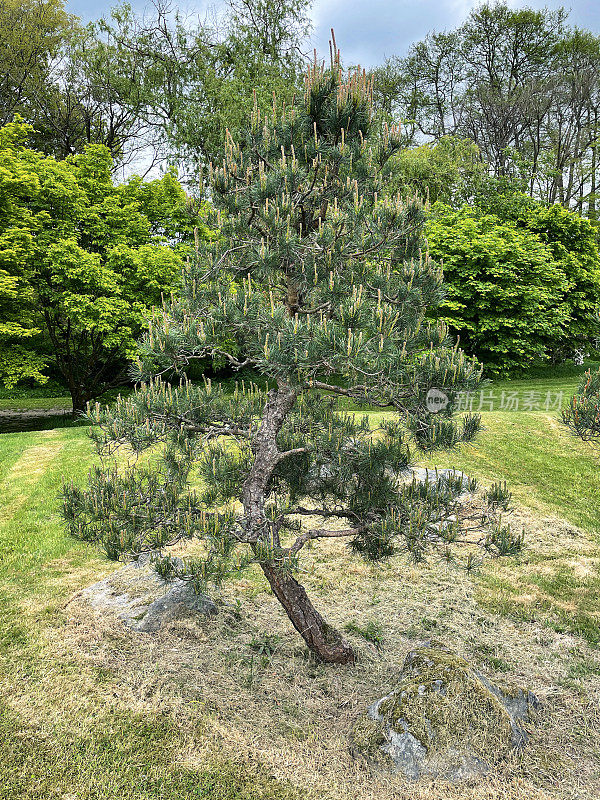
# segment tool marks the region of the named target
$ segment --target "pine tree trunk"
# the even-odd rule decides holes
[[[251,537],[249,541],[254,550],[258,541],[268,542],[265,532],[269,529],[265,514],[266,490],[274,469],[280,460],[281,454],[277,446],[277,436],[287,415],[294,405],[298,392],[293,386],[280,382],[277,390],[271,390],[262,415],[261,424],[252,441],[254,461],[243,487],[242,497],[246,529]],[[275,595],[285,610],[291,622],[303,638],[311,651],[324,661],[331,663],[352,663],[356,656],[350,646],[335,629],[329,626],[313,606],[304,588],[293,576],[269,563],[258,561]]]
[[[275,595],[285,610],[290,620],[311,651],[325,662],[343,664],[355,662],[355,653],[351,646],[345,641],[339,632],[328,624],[313,606],[303,586],[289,574],[267,564],[260,564],[262,569]]]

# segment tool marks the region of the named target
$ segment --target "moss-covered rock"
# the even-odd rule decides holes
[[[458,656],[442,648],[420,648],[409,653],[404,664],[399,685],[395,691],[375,702],[370,708],[367,717],[357,723],[352,736],[354,748],[373,761],[375,755],[386,754],[389,765],[414,780],[422,775],[458,780],[487,772],[494,763],[507,755],[511,749],[521,747],[527,739],[525,725],[529,721],[530,707],[537,704],[536,697],[526,690],[495,685]]]

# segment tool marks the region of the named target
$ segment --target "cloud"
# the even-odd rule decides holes
[[[422,39],[431,29],[442,30],[455,27],[461,23],[472,8],[477,4],[477,0],[424,0],[417,4],[412,0],[371,0],[367,3],[347,0],[316,0],[313,10],[315,29],[313,41],[319,53],[328,53],[329,28],[334,27],[337,41],[346,63],[359,63],[368,67],[380,63],[385,57],[405,54],[412,42]]]
[[[313,44],[324,57],[328,53],[329,28],[334,27],[337,42],[346,63],[362,65],[368,67],[381,63],[385,57],[405,54],[412,43],[422,39],[433,30],[441,31],[455,28],[463,22],[471,10],[483,4],[481,0],[389,0],[315,0],[312,17],[315,25]],[[507,0],[512,8],[532,7],[536,9],[550,8],[555,9],[566,6],[571,9],[570,23],[600,33],[600,3],[595,0],[572,0],[568,4],[562,0]]]
[[[345,62],[370,67],[382,62],[385,57],[405,54],[412,43],[420,40],[433,30],[453,29],[462,23],[471,10],[481,4],[480,0],[370,0],[315,0],[312,12],[314,27],[312,44],[323,57],[328,55],[328,42],[332,26]],[[572,0],[567,4],[572,10],[570,20],[574,24],[597,31],[600,27],[600,3],[595,0]],[[67,7],[73,13],[79,14],[86,21],[106,14],[119,0],[67,0]],[[508,0],[510,7],[557,8],[566,4],[564,0]],[[202,15],[210,5],[220,5],[224,0],[183,0],[176,6],[188,12],[197,11]],[[134,8],[141,10],[146,4],[146,0],[133,0]]]

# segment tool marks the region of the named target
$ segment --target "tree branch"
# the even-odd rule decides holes
[[[277,458],[277,463],[278,463],[285,458],[293,455],[305,453],[309,451],[309,448],[305,447],[300,447],[298,448],[291,449],[287,451],[280,452]]]
[[[327,538],[338,538],[354,536],[359,533],[359,528],[352,528],[350,529],[337,530],[315,529],[307,531],[298,537],[294,543],[287,551],[290,556],[298,553],[307,542],[314,539]]]

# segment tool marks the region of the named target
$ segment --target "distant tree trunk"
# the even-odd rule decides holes
[[[343,638],[339,632],[328,624],[313,606],[303,586],[291,575],[268,564],[260,564],[262,569],[275,595],[283,607],[294,627],[302,637],[311,651],[324,661],[330,663],[354,663],[356,655],[353,649]]]
[[[80,414],[85,411],[87,403],[91,398],[87,392],[81,386],[73,385],[69,387],[69,390],[72,401],[72,417],[75,418]]]
[[[596,110],[594,116],[593,141],[591,149],[592,151],[591,174],[591,182],[588,209],[588,218],[595,220],[597,216],[596,210],[597,170],[597,160],[596,141],[598,133],[598,114]]]

